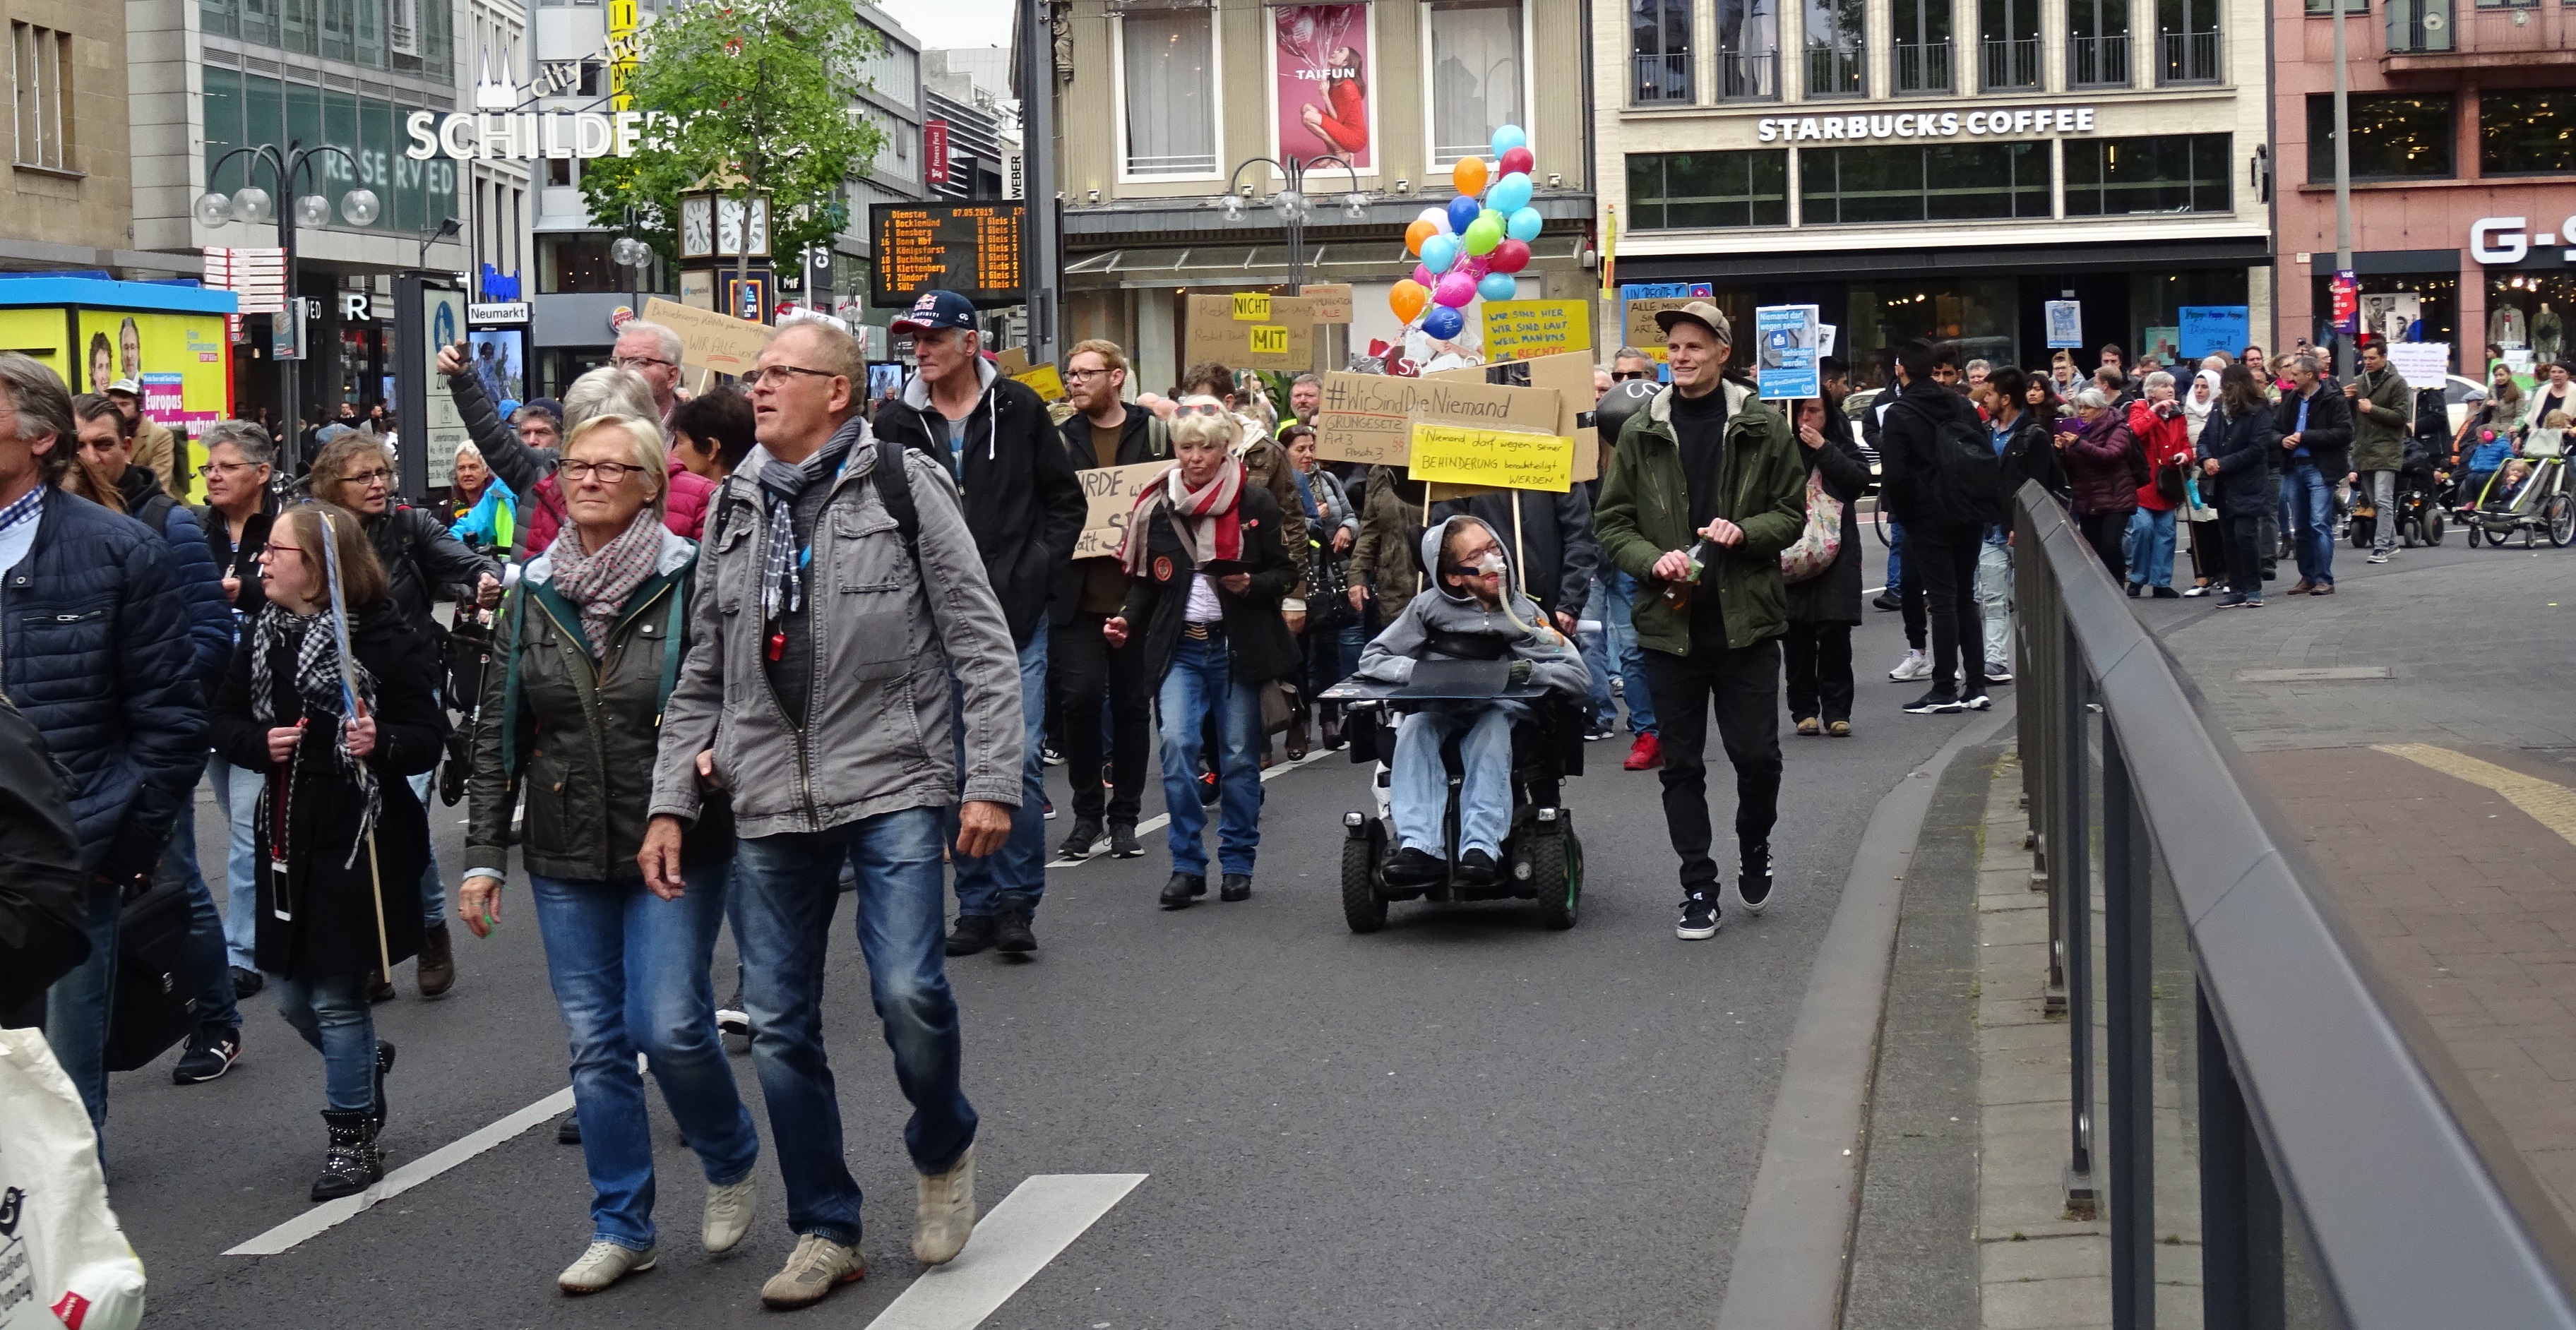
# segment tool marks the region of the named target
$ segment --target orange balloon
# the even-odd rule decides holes
[[[1459,160],[1453,168],[1453,184],[1458,194],[1470,196],[1481,196],[1489,180],[1489,169],[1481,158],[1471,156]]]
[[[1404,324],[1410,325],[1421,315],[1429,300],[1429,292],[1420,284],[1408,278],[1393,284],[1389,298],[1391,312]],[[1416,226],[1427,226],[1428,223],[1417,221]]]
[[[1418,257],[1424,240],[1431,235],[1438,233],[1438,228],[1428,220],[1418,218],[1408,226],[1405,236],[1408,253]]]

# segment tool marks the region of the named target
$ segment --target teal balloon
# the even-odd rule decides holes
[[[1513,212],[1505,224],[1505,231],[1509,238],[1527,243],[1535,242],[1543,230],[1544,220],[1534,208],[1525,206]]]
[[[1455,264],[1460,252],[1460,240],[1456,237],[1444,234],[1431,236],[1424,239],[1421,252],[1422,265],[1435,274],[1445,273]]]
[[[1504,238],[1503,226],[1498,219],[1488,216],[1479,218],[1469,226],[1463,238],[1463,246],[1466,253],[1472,255],[1490,254]]]
[[[1491,140],[1493,155],[1497,160],[1513,148],[1526,146],[1528,139],[1524,131],[1519,126],[1506,124],[1495,130]]]
[[[1506,273],[1490,272],[1478,282],[1478,295],[1486,301],[1502,301],[1514,299],[1517,295],[1517,279]]]
[[[1489,207],[1508,216],[1522,208],[1529,206],[1534,192],[1532,183],[1526,174],[1514,173],[1503,176],[1487,193],[1486,202]]]

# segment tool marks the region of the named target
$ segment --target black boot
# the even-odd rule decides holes
[[[945,943],[945,954],[953,957],[977,954],[992,946],[996,929],[996,919],[990,915],[961,915],[956,920],[954,926]]]
[[[1221,883],[1220,900],[1228,902],[1240,902],[1248,899],[1252,891],[1252,880],[1249,874],[1223,874]]]
[[[1398,850],[1384,866],[1383,875],[1389,885],[1402,887],[1425,886],[1442,880],[1447,874],[1447,865],[1438,857],[1416,848],[1405,847]]]
[[[1180,909],[1189,906],[1196,897],[1206,894],[1206,880],[1204,874],[1190,874],[1175,872],[1161,892],[1159,902],[1165,909]]]
[[[317,1203],[354,1195],[382,1179],[383,1173],[376,1147],[376,1124],[368,1111],[326,1111],[322,1114],[327,1125],[329,1145],[322,1173],[313,1184],[309,1197]]]
[[[382,1129],[388,1115],[388,1103],[385,1078],[396,1062],[397,1047],[389,1041],[378,1040],[376,1047],[374,1082],[375,1105],[368,1115],[371,1122],[371,1136]]]
[[[1007,954],[1024,954],[1037,950],[1032,924],[1036,900],[1029,895],[1021,892],[1003,892],[997,894],[998,911],[994,921],[994,946],[997,951]]]

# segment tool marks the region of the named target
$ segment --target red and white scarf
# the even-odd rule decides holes
[[[1143,577],[1148,572],[1148,533],[1155,513],[1166,508],[1196,567],[1214,560],[1239,561],[1243,554],[1238,502],[1245,480],[1245,468],[1240,462],[1228,460],[1206,486],[1193,490],[1185,484],[1178,463],[1143,489],[1132,511],[1121,552],[1122,564],[1129,576]]]

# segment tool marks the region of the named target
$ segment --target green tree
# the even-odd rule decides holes
[[[624,228],[631,208],[639,236],[668,259],[675,259],[678,196],[705,181],[732,181],[735,196],[763,189],[772,194],[772,254],[789,261],[810,245],[827,245],[846,222],[844,180],[877,153],[882,134],[856,113],[856,92],[867,85],[863,63],[881,47],[877,32],[859,20],[850,0],[753,0],[748,4],[704,0],[670,7],[638,33],[639,59],[627,78],[635,109],[661,117],[632,156],[587,161],[581,183],[592,220],[602,227]]]

